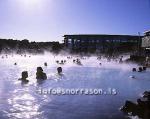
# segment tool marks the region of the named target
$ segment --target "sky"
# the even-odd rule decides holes
[[[0,0],[0,38],[12,39],[16,39],[20,40],[27,39],[30,41],[58,41],[62,42],[63,38],[62,36],[66,34],[118,34],[137,35],[139,31],[141,34],[145,31],[150,30],[150,0]]]

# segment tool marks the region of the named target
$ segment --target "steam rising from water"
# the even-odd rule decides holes
[[[118,110],[124,103],[126,99],[135,101],[138,95],[149,89],[150,82],[149,77],[150,75],[149,70],[141,73],[137,72],[131,72],[132,68],[138,66],[135,64],[118,63],[118,61],[112,61],[108,62],[106,58],[103,57],[101,60],[98,60],[96,56],[88,57],[70,56],[72,57],[67,58],[67,56],[61,55],[56,56],[49,53],[45,53],[45,55],[28,55],[30,54],[19,56],[21,55],[7,55],[9,56],[1,55],[0,57],[5,57],[0,59],[0,109],[0,118],[12,118],[19,119],[26,118],[24,119],[39,118],[48,119],[52,117],[56,119],[69,119],[84,118],[89,119],[93,118],[110,119],[122,118],[125,116]],[[69,96],[71,95],[64,96],[40,95],[36,93],[36,89],[41,87],[44,88],[100,88],[104,89],[111,88],[115,88],[118,94],[115,96]],[[39,66],[41,66],[48,76],[48,80],[42,84],[38,84],[35,79],[36,69]],[[21,72],[26,70],[29,74],[29,84],[25,85],[21,85],[21,82],[17,79],[21,77]],[[60,66],[63,68],[63,77],[58,76],[56,72],[56,68]],[[81,61],[82,65],[80,65],[73,63],[73,59],[77,59],[78,57]],[[58,60],[66,60],[66,64],[59,64],[55,62]],[[129,77],[133,75],[137,78],[135,80]],[[46,61],[49,66],[43,66]],[[15,62],[18,65],[14,65]],[[69,112],[74,112],[73,114]]]

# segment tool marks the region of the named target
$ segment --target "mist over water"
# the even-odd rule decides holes
[[[145,90],[149,90],[150,82],[150,70],[143,72],[132,72],[132,67],[139,67],[135,64],[118,63],[118,61],[112,61],[108,62],[106,58],[98,60],[96,56],[88,57],[84,57],[72,56],[72,58],[67,58],[67,56],[61,55],[56,55],[48,53],[43,54],[45,55],[31,55],[27,54],[26,56],[22,55],[8,55],[7,57],[4,55],[0,55],[0,113],[0,118],[7,119],[58,119],[122,119],[126,119],[125,115],[118,109],[124,104],[126,100],[136,101],[136,100]],[[111,88],[116,90],[117,94],[115,95],[62,95],[38,94],[37,91],[38,88],[70,88],[68,89],[77,88],[85,88],[90,89],[90,88],[107,90]],[[44,82],[40,84],[36,82],[36,68],[41,66],[47,75],[48,79]],[[28,71],[29,77],[28,76],[29,83],[25,85],[21,85],[21,82],[17,80],[21,77],[21,71]],[[63,76],[57,75],[57,67],[61,66],[63,70]],[[73,59],[78,58],[81,60],[82,65],[78,65],[75,63],[73,63]],[[66,60],[66,64],[59,64],[55,62],[58,60]],[[49,66],[44,66],[45,61]],[[136,77],[133,80],[132,76]],[[18,65],[14,65],[15,62]],[[5,58],[1,58],[2,56]]]

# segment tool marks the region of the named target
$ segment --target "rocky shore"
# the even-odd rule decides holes
[[[136,100],[138,101],[136,102],[129,101],[127,100],[124,105],[121,109],[121,111],[128,115],[133,116],[138,116],[139,118],[146,119],[150,119],[150,91],[146,91],[142,94],[144,95],[140,98]]]

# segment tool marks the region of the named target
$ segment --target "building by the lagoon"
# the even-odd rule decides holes
[[[71,49],[71,51],[78,52],[95,52],[95,51],[111,53],[118,52],[127,52],[134,51],[138,50],[141,45],[141,41],[142,37],[141,36],[123,35],[113,35],[95,34],[81,34],[79,35],[64,35],[64,43],[67,48]]]
[[[145,48],[150,48],[150,31],[148,31],[144,33],[144,37],[142,39],[142,47]]]
[[[146,55],[150,55],[150,31],[147,31],[144,33],[144,37],[142,39],[142,46],[143,50],[145,50]]]

